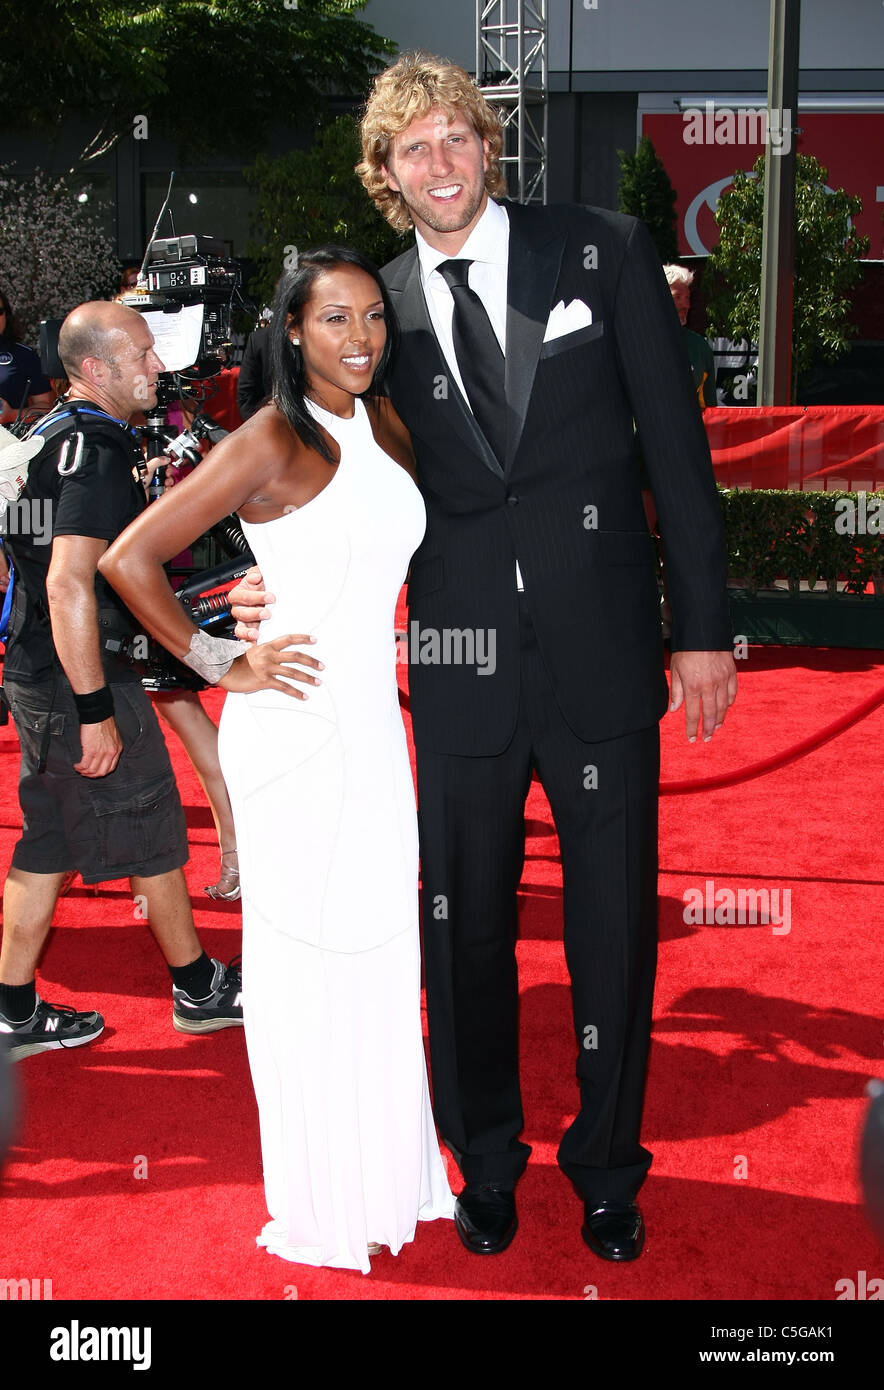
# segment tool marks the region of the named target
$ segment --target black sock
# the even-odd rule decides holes
[[[186,966],[168,967],[175,987],[184,991],[193,1000],[205,999],[211,993],[214,970],[213,963],[204,950],[197,959]]]
[[[25,985],[15,986],[0,983],[0,1011],[10,1023],[20,1023],[29,1020],[33,1015],[36,1009],[36,988],[35,979]]]

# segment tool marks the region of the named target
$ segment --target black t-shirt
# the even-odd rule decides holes
[[[59,669],[46,616],[46,580],[55,536],[74,535],[113,541],[144,508],[147,500],[137,472],[142,453],[136,437],[126,423],[114,420],[87,401],[69,401],[40,421],[40,431],[46,434],[49,421],[76,406],[85,441],[81,461],[75,472],[60,477],[57,462],[68,432],[49,440],[40,453],[31,461],[27,484],[18,502],[11,504],[4,522],[7,543],[17,567],[4,670],[6,678],[28,684],[42,683]],[[109,628],[120,634],[133,635],[139,631],[136,620],[97,570],[94,585],[100,612]],[[141,680],[133,668],[102,650],[106,676],[114,681]]]
[[[51,382],[43,375],[38,354],[23,344],[0,341],[0,396],[16,411],[29,397],[52,392]]]

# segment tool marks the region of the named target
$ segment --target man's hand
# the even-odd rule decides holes
[[[109,718],[99,723],[80,725],[81,755],[80,762],[74,764],[74,770],[84,776],[91,778],[99,778],[107,775],[114,769],[119,759],[123,746],[114,719]]]
[[[164,468],[163,483],[164,492],[168,492],[173,487],[193,470],[193,465],[186,462],[177,464],[162,454],[147,460],[145,465],[146,473],[143,481],[146,490],[158,469]]]
[[[673,653],[670,666],[671,688],[670,711],[677,711],[684,703],[686,719],[686,732],[689,743],[695,742],[701,717],[704,741],[709,741],[716,730],[722,727],[727,710],[734,701],[737,693],[737,674],[732,650],[724,651],[678,651]]]
[[[314,640],[311,636],[291,634],[257,645],[236,659],[219,685],[227,690],[247,693],[265,689],[279,689],[299,700],[307,699],[306,694],[293,688],[288,682],[294,680],[313,686],[321,685],[320,679],[306,671],[296,670],[297,665],[317,670],[324,669],[323,664],[313,657],[293,649],[297,644],[310,644]]]
[[[158,469],[167,469],[163,476],[164,482],[164,490],[170,486],[169,479],[169,459],[162,455],[159,456],[155,456],[147,460],[145,466],[145,475],[143,479],[143,484],[146,492]]]
[[[266,606],[275,602],[275,595],[264,591],[262,574],[257,567],[252,567],[230,591],[228,596],[231,607],[231,613],[236,621],[235,636],[240,640],[257,643],[260,632],[260,623],[271,616],[270,608]],[[303,640],[298,638],[288,638],[287,642]]]

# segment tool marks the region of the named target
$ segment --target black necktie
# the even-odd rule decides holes
[[[473,414],[493,451],[501,463],[505,461],[506,437],[505,361],[496,335],[481,299],[468,285],[469,260],[447,260],[436,267],[451,290],[454,306],[452,325],[454,348],[459,370]]]

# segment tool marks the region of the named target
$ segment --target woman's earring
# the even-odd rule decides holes
[[[291,337],[290,341],[293,346],[298,346],[300,341],[299,338]]]

